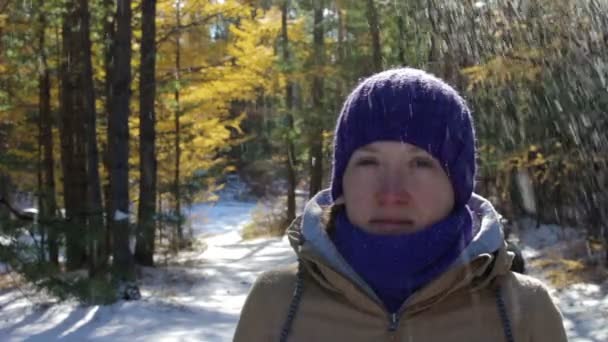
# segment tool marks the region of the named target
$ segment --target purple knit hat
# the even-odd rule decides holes
[[[358,85],[346,100],[336,124],[331,190],[333,201],[342,195],[342,178],[349,160],[355,150],[372,142],[382,140],[401,141],[415,145],[426,151],[439,161],[450,178],[455,193],[455,209],[466,205],[472,194],[476,169],[475,158],[475,136],[470,111],[465,102],[458,92],[441,80],[423,71],[410,68],[402,68],[385,71],[371,76]]]

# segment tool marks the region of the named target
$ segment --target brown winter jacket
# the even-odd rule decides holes
[[[417,342],[476,341],[556,342],[567,341],[562,322],[562,317],[545,288],[538,280],[509,271],[513,256],[506,251],[498,216],[489,202],[475,194],[469,205],[477,216],[474,239],[449,270],[409,297],[398,313],[388,313],[377,297],[337,252],[321,223],[322,207],[329,204],[329,194],[325,191],[320,193],[307,204],[302,220],[296,220],[287,233],[300,261],[300,270],[297,265],[264,273],[255,282],[244,305],[234,338],[235,342],[281,341],[281,336],[287,337],[285,341],[302,342],[325,341],[413,341]]]

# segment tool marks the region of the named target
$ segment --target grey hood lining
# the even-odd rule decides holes
[[[318,256],[327,263],[329,267],[351,280],[380,302],[379,298],[375,294],[369,285],[359,276],[342,256],[333,243],[326,230],[322,221],[323,207],[331,206],[331,189],[325,189],[317,194],[305,205],[301,229],[305,244],[309,244],[310,249]]]
[[[301,230],[304,242],[312,252],[326,262],[328,266],[346,277],[363,289],[371,296],[380,302],[374,292],[364,280],[359,276],[342,256],[334,245],[325,228],[322,219],[324,208],[331,205],[331,189],[325,189],[316,194],[305,206],[301,224]],[[504,238],[502,226],[500,222],[501,216],[494,208],[490,202],[478,194],[473,194],[467,205],[473,214],[473,239],[463,251],[454,265],[466,264],[483,254],[492,254],[504,246]]]

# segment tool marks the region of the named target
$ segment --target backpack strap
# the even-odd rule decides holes
[[[298,267],[296,277],[296,282],[295,287],[290,304],[287,316],[282,328],[280,336],[280,342],[286,342],[292,327],[299,305],[301,301],[303,289],[303,278],[304,266],[302,260],[298,258]],[[304,239],[303,234],[300,233],[298,240],[298,248],[301,248],[304,243]],[[294,222],[299,219],[297,217]],[[299,224],[299,220],[298,222],[295,224]]]
[[[511,323],[509,319],[504,300],[500,286],[496,286],[495,291],[495,297],[499,314],[503,328],[506,339],[507,342],[514,342],[512,331]]]

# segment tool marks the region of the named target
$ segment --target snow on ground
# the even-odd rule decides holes
[[[569,285],[560,289],[550,288],[550,292],[561,311],[564,318],[564,323],[570,342],[608,342],[608,280],[600,284],[582,282]],[[556,225],[542,225],[538,228],[534,227],[534,223],[530,221],[523,221],[521,226],[526,227],[518,234],[522,248],[522,253],[528,265],[532,265],[528,269],[529,274],[540,279],[546,284],[550,284],[542,270],[534,266],[533,260],[537,258],[564,258],[573,259],[584,257],[586,250],[585,240],[578,230],[571,228],[563,228]]]
[[[170,260],[170,267],[142,268],[142,300],[130,302],[122,301],[109,306],[84,307],[72,302],[56,304],[45,304],[45,298],[35,294],[30,300],[26,293],[13,289],[0,292],[0,341],[131,341],[231,341],[241,308],[251,284],[261,271],[284,264],[295,262],[295,257],[286,239],[263,239],[242,241],[238,231],[248,220],[255,203],[227,202],[216,205],[196,205],[191,212],[194,234],[200,239],[205,236],[206,249],[198,248],[180,254],[177,258]],[[195,243],[200,247],[203,243]]]
[[[140,269],[142,300],[129,302],[122,301],[112,305],[83,307],[73,302],[54,304],[42,295],[29,293],[27,289],[0,290],[0,341],[130,341],[195,341],[216,342],[231,341],[240,310],[250,286],[258,274],[267,269],[295,262],[295,257],[286,239],[262,239],[242,241],[238,230],[250,220],[250,215],[256,204],[250,202],[224,201],[217,205],[203,204],[194,205],[189,215],[193,233],[197,240],[192,249],[181,253],[178,257],[158,260],[159,268]],[[580,283],[551,291],[563,313],[570,342],[608,342],[608,282],[603,284]],[[572,246],[581,240],[575,230],[548,225],[538,228],[526,228],[518,233],[523,253],[528,260],[563,254],[572,250]],[[546,281],[541,269],[530,267],[530,274]]]

